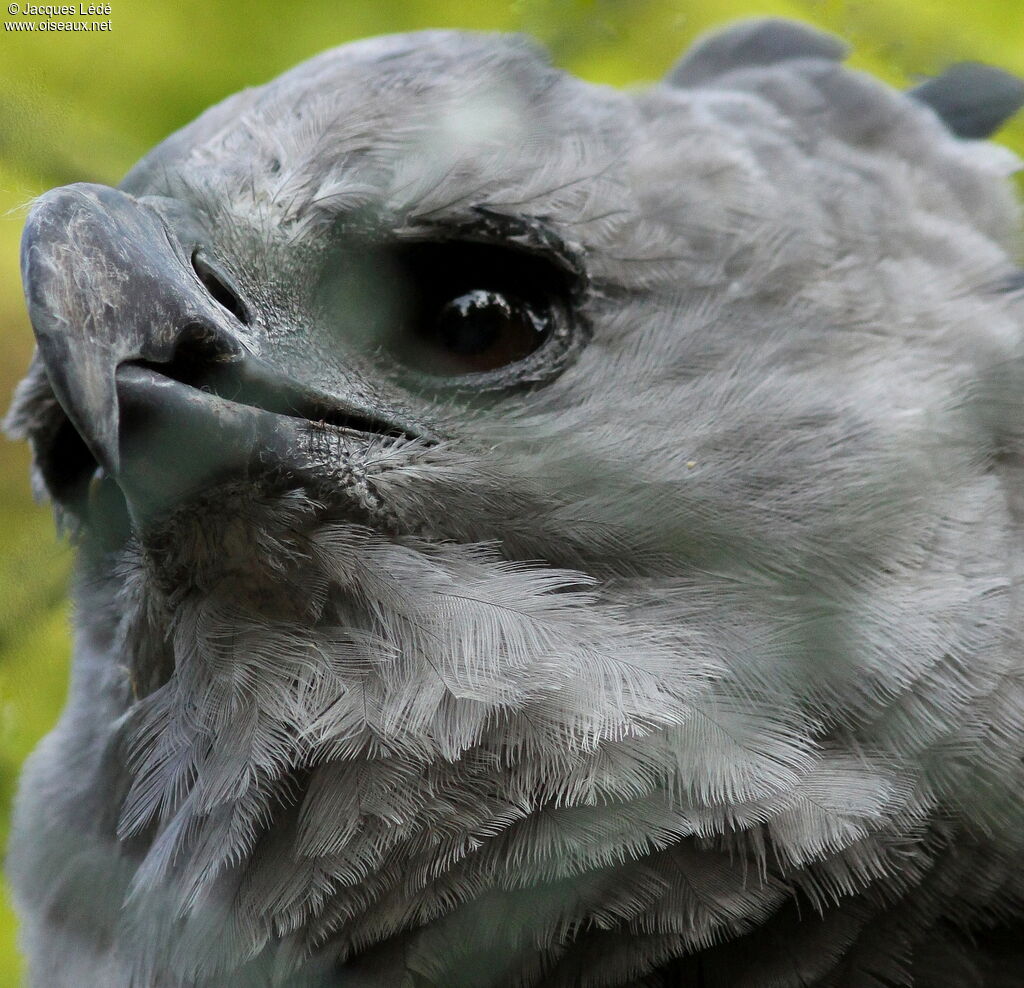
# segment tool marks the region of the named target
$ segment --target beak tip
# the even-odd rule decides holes
[[[43,366],[57,400],[99,465],[109,474],[116,475],[121,465],[116,370],[122,359],[134,357],[144,328],[109,319],[113,309],[131,313],[133,296],[146,296],[151,286],[135,284],[134,255],[125,245],[158,242],[159,222],[122,191],[97,185],[77,184],[51,190],[37,200],[27,218],[21,242],[20,260],[26,303]]]

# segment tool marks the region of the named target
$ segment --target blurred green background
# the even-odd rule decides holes
[[[261,83],[319,50],[370,34],[440,26],[528,31],[549,45],[557,63],[588,79],[620,85],[638,85],[658,78],[700,31],[737,17],[769,13],[792,16],[842,34],[856,47],[851,62],[902,86],[964,58],[982,60],[1024,74],[1024,3],[1020,0],[805,0],[753,2],[746,0],[594,0],[374,0],[220,3],[215,0],[111,0],[110,33],[0,33],[0,392],[3,405],[30,358],[32,343],[19,286],[17,248],[27,202],[48,187],[83,180],[113,184],[144,151],[209,105],[243,86]],[[66,689],[70,617],[65,590],[72,554],[55,536],[47,508],[31,503],[26,448],[0,440],[0,845],[6,843],[8,813],[20,763],[57,716]],[[22,970],[13,915],[5,899],[0,900],[0,986],[19,985]],[[1000,139],[1024,154],[1024,118],[1002,132]]]

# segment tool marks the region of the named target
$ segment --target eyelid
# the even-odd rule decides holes
[[[438,222],[423,222],[407,227],[401,231],[401,243],[456,241],[489,244],[526,252],[545,259],[554,266],[562,269],[565,277],[575,285],[581,294],[589,287],[589,281],[582,250],[569,244],[548,224],[538,217],[503,213],[488,206],[474,206],[465,218]]]

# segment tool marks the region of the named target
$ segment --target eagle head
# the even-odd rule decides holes
[[[660,85],[625,93],[570,78],[525,39],[439,31],[373,39],[324,53],[265,86],[238,93],[159,145],[115,188],[80,183],[43,194],[28,216],[22,247],[23,284],[39,349],[7,420],[9,431],[32,442],[36,484],[78,546],[74,671],[68,705],[23,774],[9,861],[36,983],[47,986],[752,985],[950,984],[987,984],[1014,945],[1004,931],[1022,906],[1024,687],[1020,599],[1023,279],[1013,260],[1020,222],[1008,183],[1013,155],[980,140],[1024,100],[1015,80],[977,65],[903,94],[842,66],[844,46],[803,26],[771,21],[745,23],[699,43]]]

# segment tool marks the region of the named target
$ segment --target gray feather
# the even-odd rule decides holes
[[[841,62],[848,54],[848,46],[836,37],[803,24],[780,19],[756,19],[735,25],[726,30],[713,33],[700,40],[673,67],[665,80],[671,84],[686,87],[705,85],[733,70],[767,66],[805,59]]]
[[[991,136],[1024,106],[1024,80],[994,67],[978,63],[966,62],[952,66],[940,75],[921,84],[909,91],[910,95],[931,108],[955,135],[963,138],[983,139]]]

